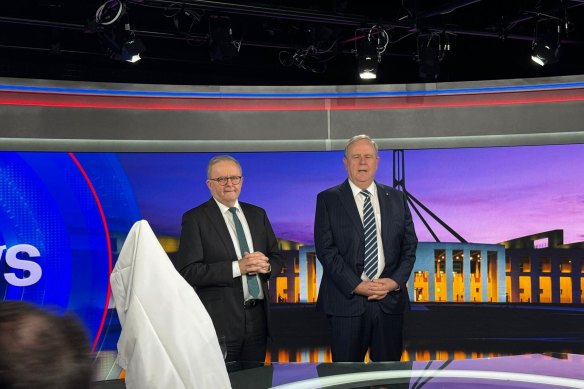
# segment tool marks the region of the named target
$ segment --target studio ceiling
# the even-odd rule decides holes
[[[0,77],[11,77],[160,84],[243,85],[335,85],[383,83],[439,82],[523,78],[584,74],[584,1],[556,1],[465,0],[461,1],[418,0],[386,1],[357,0],[333,1],[207,1],[125,0],[125,15],[110,26],[96,20],[96,14],[105,1],[59,0],[19,0],[0,4]],[[128,22],[134,38],[140,40],[146,49],[140,61],[133,64],[112,59],[104,33],[121,21]],[[559,25],[561,48],[558,62],[541,67],[530,60],[536,26]],[[357,48],[371,30],[376,37],[382,37],[383,50],[376,80],[362,82],[357,75]],[[421,49],[425,46],[436,46],[439,51],[439,65],[431,70],[437,73],[426,77],[420,74]],[[222,29],[233,31],[225,45],[211,46],[212,36]],[[108,6],[115,10],[116,4],[109,2]]]

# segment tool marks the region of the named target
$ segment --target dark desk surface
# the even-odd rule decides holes
[[[456,388],[504,389],[514,388],[531,389],[584,388],[584,355],[566,354],[532,354],[526,355],[478,359],[413,362],[366,363],[279,363],[231,372],[230,377],[233,389],[252,389],[271,388],[286,389],[331,388],[376,388],[407,389]]]
[[[354,388],[429,389],[465,389],[470,387],[484,389],[533,389],[584,388],[584,355],[570,354],[530,354],[524,355],[492,358],[415,362],[357,363],[275,363],[267,365],[231,363],[227,365],[233,389],[262,389],[267,388],[290,389],[329,388],[344,389]],[[92,389],[119,389],[126,388],[122,380],[96,382]]]

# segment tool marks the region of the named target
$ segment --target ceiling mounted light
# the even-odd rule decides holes
[[[131,28],[128,19],[123,24],[119,23],[117,25],[109,26],[98,33],[98,37],[109,57],[115,60],[135,63],[141,59],[141,55],[146,49],[141,40],[135,37],[135,33]]]
[[[116,60],[129,62],[134,63],[141,59],[140,55],[145,51],[145,47],[140,39],[132,37],[123,43],[118,52],[114,54],[112,58]]]
[[[374,79],[376,78],[379,60],[379,56],[376,49],[376,45],[367,38],[366,37],[360,45],[360,50],[358,54],[358,69],[359,75],[361,79]]]
[[[113,59],[119,61],[124,61],[132,63],[138,62],[141,58],[141,55],[146,49],[141,40],[136,38],[133,31],[130,28],[129,24],[125,24],[124,27],[123,32],[117,33],[113,30],[104,32],[101,36],[102,40],[105,44],[108,55]]]
[[[140,54],[145,51],[145,47],[141,40],[136,38],[135,34],[130,25],[129,15],[126,11],[126,7],[125,0],[107,0],[100,5],[96,11],[94,24],[91,26],[90,31],[96,32],[99,40],[109,57],[115,60],[135,63],[141,59]]]
[[[440,63],[444,58],[446,51],[450,50],[449,36],[445,33],[443,37],[440,33],[433,32],[433,33],[422,34],[418,35],[417,42],[417,59],[419,67],[418,72],[419,77],[422,82],[432,82],[436,81],[440,73]]]
[[[381,55],[385,50],[389,41],[387,33],[384,29],[374,26],[371,28],[365,30],[365,34],[358,39],[357,40],[358,73],[360,78],[365,80],[376,79],[377,75],[378,66],[381,61]],[[356,36],[360,30],[363,34],[362,29],[356,31]]]
[[[237,42],[233,37],[233,32],[230,19],[228,17],[212,16],[209,19],[209,54],[211,61],[215,62],[220,61],[228,61],[235,57],[239,51],[241,42]]]
[[[560,41],[561,26],[559,22],[555,20],[548,19],[544,20],[541,20],[536,23],[534,39],[532,43],[532,49],[531,60],[541,66],[557,63],[559,59]]]

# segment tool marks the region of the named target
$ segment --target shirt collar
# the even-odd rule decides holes
[[[213,197],[213,200],[216,202],[219,207],[221,213],[223,214],[227,212],[230,208],[230,207],[225,206],[225,205],[218,201]],[[242,211],[239,203],[237,199],[233,207],[237,208],[239,212],[243,212]]]
[[[357,186],[350,180],[348,180],[350,186],[354,197],[358,196],[362,189]],[[365,189],[373,196],[376,196],[376,189],[377,189],[375,181],[373,181],[368,188]]]

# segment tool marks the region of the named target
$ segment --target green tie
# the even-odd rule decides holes
[[[241,256],[242,258],[245,252],[249,252],[249,248],[242,225],[237,215],[237,208],[232,207],[228,209],[232,213],[236,231],[237,237],[239,243]],[[259,289],[259,280],[257,275],[247,275],[248,292],[253,299],[259,297],[260,290]]]

